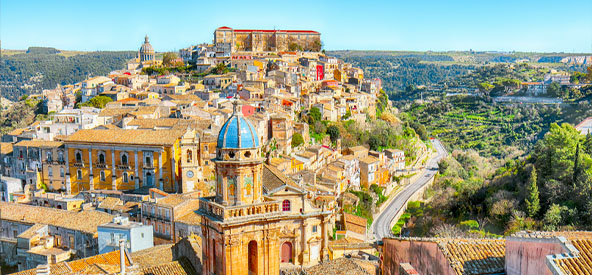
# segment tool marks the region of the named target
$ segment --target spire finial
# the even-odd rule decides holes
[[[240,98],[237,93],[233,98],[233,103],[232,101],[233,107],[233,114],[236,115],[242,114],[242,110],[240,102]]]
[[[145,39],[145,43],[149,43],[148,35],[146,33]]]

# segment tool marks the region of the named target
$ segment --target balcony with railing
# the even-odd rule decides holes
[[[116,166],[117,169],[122,170],[131,170],[131,168],[129,164],[130,163],[118,163]]]
[[[281,202],[266,198],[264,202],[252,204],[244,205],[224,206],[219,204],[214,201],[214,197],[205,197],[200,202],[200,210],[209,213],[223,220],[229,220],[250,217],[250,216],[280,214],[282,213]]]
[[[107,169],[110,167],[104,162],[98,162],[100,163],[96,163],[95,166],[97,168]]]
[[[74,165],[72,166],[77,167],[81,167],[79,168],[85,167],[85,166],[84,162],[76,162],[72,164]]]

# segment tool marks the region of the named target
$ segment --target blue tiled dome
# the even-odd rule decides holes
[[[217,148],[230,148],[234,149],[251,148],[259,147],[258,136],[255,129],[253,125],[249,122],[241,115],[237,115],[235,114],[228,119],[222,127],[219,134],[217,141]]]

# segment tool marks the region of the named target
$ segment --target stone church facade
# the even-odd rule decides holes
[[[256,129],[242,114],[239,103],[235,101],[234,112],[223,126],[218,137],[215,162],[216,166],[217,184],[215,196],[201,198],[199,211],[202,216],[203,250],[203,266],[205,274],[279,274],[280,265],[309,266],[328,259],[328,237],[334,223],[333,209],[327,205],[314,205],[311,193],[288,178],[275,168],[265,165],[261,156],[261,149]]]

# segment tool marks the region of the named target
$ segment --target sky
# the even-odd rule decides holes
[[[454,50],[592,53],[592,0],[549,1],[545,0],[498,0],[494,1],[426,0],[402,1],[393,0],[337,1],[311,0],[283,1],[244,1],[227,0],[223,1],[127,0],[116,1],[64,0],[0,0],[0,37],[3,49],[25,49],[31,46],[44,46],[67,50],[138,50],[147,34],[156,52],[174,51],[188,46],[206,42],[211,43],[213,39],[213,32],[217,27],[224,26],[240,29],[307,29],[320,31],[325,50],[376,50],[445,51]]]

